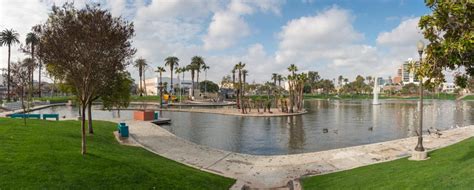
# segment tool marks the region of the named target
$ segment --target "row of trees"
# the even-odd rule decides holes
[[[205,62],[201,56],[196,56],[192,57],[190,64],[179,68],[179,58],[174,56],[170,56],[164,59],[164,66],[157,66],[155,72],[159,74],[159,86],[161,91],[163,88],[162,76],[165,71],[166,73],[166,67],[168,67],[170,72],[170,78],[171,94],[174,94],[176,92],[176,88],[174,84],[174,80],[173,75],[174,73],[178,75],[178,80],[183,80],[187,71],[191,74],[192,87],[191,90],[192,90],[191,95],[194,96],[194,89],[200,89],[199,77],[201,72],[204,71],[207,79],[207,72],[210,68]],[[145,91],[145,96],[146,94],[145,73],[149,66],[146,60],[142,58],[138,58],[135,62],[134,66],[138,69],[139,75],[139,85],[138,92],[141,97]],[[198,85],[195,85],[195,78]],[[180,79],[180,74],[182,74],[182,78]],[[181,89],[181,86],[177,87]]]
[[[38,86],[38,96],[41,97],[41,80],[42,64],[41,59],[38,59],[37,51],[39,40],[38,33],[41,28],[38,26],[33,27],[31,32],[26,35],[25,42],[26,45],[24,46],[20,43],[20,50],[24,53],[30,55],[30,61],[23,61],[22,66],[27,67],[29,75],[29,85],[32,87],[29,87],[33,89],[34,70],[38,67],[38,77],[39,81]],[[7,67],[7,74],[6,78],[7,88],[7,100],[11,99],[12,76],[11,53],[11,47],[21,42],[19,40],[20,36],[19,33],[12,29],[4,29],[0,34],[0,46],[7,46],[8,50]]]

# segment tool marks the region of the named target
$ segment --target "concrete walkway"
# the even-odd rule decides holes
[[[317,175],[350,169],[362,166],[408,157],[416,144],[416,138],[414,137],[366,145],[331,150],[318,152],[288,155],[262,156],[235,153],[216,149],[196,144],[178,137],[164,129],[149,122],[137,121],[126,121],[130,127],[131,138],[148,150],[165,157],[202,170],[228,177],[233,178],[238,180],[232,189],[241,189],[244,185],[251,188],[299,188],[297,179],[303,176]],[[431,150],[447,146],[468,138],[474,136],[474,125],[466,127],[458,128],[442,132],[443,134],[440,138],[433,136],[424,136],[424,147]]]

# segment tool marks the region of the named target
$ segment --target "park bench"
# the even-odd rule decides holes
[[[24,118],[25,117],[24,114],[10,114],[9,117],[12,118]]]
[[[58,119],[59,121],[59,114],[43,114],[43,120],[46,120],[48,118],[55,118],[57,122]]]
[[[118,124],[117,128],[119,133],[121,137],[128,137],[129,135],[129,129],[127,125],[124,123],[122,122]]]
[[[31,118],[40,119],[41,117],[41,115],[39,114],[13,114],[9,115],[10,117],[11,118]]]

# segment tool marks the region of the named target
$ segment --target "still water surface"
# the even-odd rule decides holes
[[[282,117],[245,117],[202,113],[180,112],[163,112],[161,116],[173,119],[171,125],[163,125],[162,127],[178,136],[198,144],[235,152],[259,155],[274,155],[304,153],[392,140],[416,135],[415,130],[418,126],[418,119],[417,102],[412,100],[382,100],[380,105],[371,105],[371,101],[365,100],[350,101],[336,100],[314,100],[304,102],[308,113],[300,116]],[[442,130],[474,124],[474,101],[459,101],[427,100],[424,105],[424,129],[437,129]],[[77,108],[68,106],[58,106],[35,111],[35,113],[58,113],[62,116],[75,117],[79,114]],[[102,119],[117,117],[116,111],[93,110],[95,119]],[[121,119],[132,119],[132,111],[121,111]]]

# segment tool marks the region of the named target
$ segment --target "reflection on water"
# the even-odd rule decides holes
[[[382,105],[371,105],[371,101],[339,101],[313,100],[315,101],[306,101],[305,106],[309,113],[301,116],[264,118],[260,117],[247,117],[211,114],[182,112],[163,112],[163,117],[168,117],[172,119],[172,125],[163,125],[162,127],[178,136],[196,143],[235,152],[263,155],[290,154],[319,151],[397,139],[416,135],[415,130],[418,126],[418,117],[417,102],[410,100],[389,100],[381,101]],[[448,129],[453,127],[470,125],[474,124],[474,102],[463,101],[459,102],[450,101],[426,100],[424,107],[424,128]],[[61,116],[74,117],[78,115],[78,108],[63,106],[34,111],[38,113],[60,113]],[[117,118],[117,112],[94,110],[95,119]],[[132,111],[121,111],[121,118],[132,119]],[[157,108],[153,106],[148,108]]]

